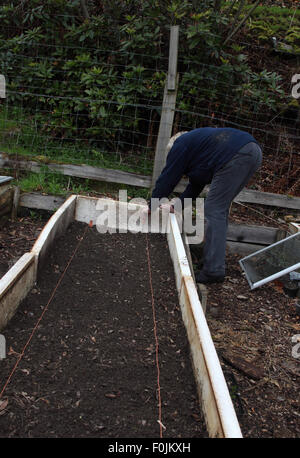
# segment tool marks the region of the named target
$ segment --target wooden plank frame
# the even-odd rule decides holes
[[[150,187],[151,183],[151,177],[118,170],[95,167],[87,165],[62,164],[58,164],[54,162],[48,162],[45,164],[30,160],[26,160],[18,159],[19,160],[11,159],[6,153],[0,153],[0,167],[3,168],[15,169],[16,168],[32,172],[39,173],[45,165],[48,167],[49,171],[59,173],[64,175],[93,180],[106,182],[119,183],[140,187]]]
[[[149,176],[136,174],[117,170],[81,165],[63,164],[59,164],[48,162],[47,166],[49,170],[69,176],[113,183],[120,183],[145,188],[149,188],[154,185],[155,180]],[[300,210],[300,198],[296,197],[266,192],[262,192],[245,188],[235,197],[234,202],[251,203],[262,205]],[[41,171],[43,164],[34,161],[30,161],[10,159],[8,155],[0,152],[0,168],[27,170],[38,173]],[[55,209],[59,206],[54,203],[51,208],[47,207],[47,200],[52,197],[57,201],[61,199],[61,196],[44,196],[44,207],[40,207],[41,203],[39,202],[37,193],[28,193],[21,196],[20,205],[32,208]],[[171,134],[172,127],[168,121],[168,129],[161,141],[163,143],[157,145],[157,151],[163,151],[161,162],[157,167],[157,171],[152,176],[158,176],[159,172],[164,165],[166,157],[166,147]],[[182,193],[187,186],[188,180],[182,179],[176,187],[174,192]],[[206,195],[210,189],[207,185],[200,197]],[[169,107],[171,111],[170,113],[174,115],[174,110],[171,105]]]
[[[180,306],[190,345],[193,365],[200,402],[204,413],[208,431],[210,437],[242,437],[240,429],[220,364],[198,295],[196,286],[192,276],[177,220],[175,214],[169,214],[169,220],[167,238],[171,257],[173,262],[177,289]],[[70,223],[75,220],[96,224],[97,210],[97,199],[83,196],[72,195],[66,201],[52,216],[40,234],[31,252],[25,254],[9,271],[0,281],[0,327],[4,327],[15,312],[19,304],[26,296],[35,282],[45,256],[55,241],[67,228]]]
[[[37,267],[37,276],[39,270],[44,263],[45,259],[55,240],[57,238],[64,233],[71,222],[74,221],[77,196],[72,194],[65,202],[52,216],[44,228],[41,232],[31,251],[35,256]]]
[[[36,278],[36,274],[35,255],[32,253],[25,253],[11,268],[0,280],[0,330],[3,330],[15,313],[19,305],[34,285]]]
[[[210,437],[221,437],[240,438],[242,435],[224,376],[220,364],[197,292],[196,286],[192,277],[180,232],[177,223],[175,215],[170,214],[170,231],[168,235],[168,240],[170,252],[174,267],[176,282],[183,319],[186,328],[189,341],[198,393]]]
[[[39,271],[52,244],[57,237],[65,232],[68,226],[74,219],[76,200],[76,195],[69,198],[50,219],[40,234],[31,251],[23,255],[0,280],[0,330],[4,328],[15,313],[19,305],[29,292],[35,283],[38,277]]]

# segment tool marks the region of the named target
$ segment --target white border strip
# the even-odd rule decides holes
[[[200,400],[205,417],[210,438],[211,437],[242,438],[242,435],[229,392],[211,336],[206,320],[197,292],[196,286],[192,278],[180,232],[177,224],[176,217],[170,214],[171,226],[171,230],[168,236],[169,247],[174,266],[177,287],[179,295],[183,319],[187,332],[190,345],[196,381]]]
[[[36,277],[35,257],[33,253],[25,253],[11,268],[0,280],[0,331],[4,328],[15,313],[20,303],[26,296],[35,283]]]
[[[0,330],[5,327],[16,311],[19,305],[26,296],[36,282],[40,267],[44,259],[56,237],[65,232],[69,224],[74,220],[74,216],[77,196],[75,195],[69,197],[63,205],[54,213],[45,226],[40,234],[31,251],[23,255],[0,280]]]
[[[37,274],[40,266],[44,261],[45,257],[49,251],[55,239],[64,233],[71,222],[74,221],[77,196],[72,194],[64,203],[51,217],[41,232],[31,251],[36,257],[37,269]]]

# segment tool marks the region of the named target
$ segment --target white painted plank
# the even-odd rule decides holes
[[[37,268],[39,272],[40,267],[43,263],[45,258],[51,247],[54,242],[54,240],[64,233],[71,222],[74,221],[76,201],[77,197],[76,195],[71,195],[65,202],[52,216],[44,227],[39,236],[32,249],[32,254],[33,252],[36,257]]]
[[[125,233],[127,232],[136,233],[140,232],[145,233],[167,233],[169,230],[169,212],[166,210],[159,210],[148,215],[148,207],[143,199],[132,199],[128,204],[126,200],[117,200],[106,198],[94,198],[86,196],[78,196],[75,215],[75,220],[97,226],[97,230],[101,233],[113,233],[118,232]]]
[[[175,215],[171,213],[170,218],[170,231],[167,235],[171,259],[172,259],[175,273],[175,279],[178,293],[179,295],[181,290],[182,284],[182,280],[184,276],[191,276],[191,271],[189,265],[188,259],[185,251],[180,232]]]
[[[178,225],[175,215],[171,214],[170,232],[167,236],[170,252],[174,267],[175,277],[183,319],[187,332],[190,344],[192,354],[195,376],[197,384],[200,402],[203,408],[210,437],[241,437],[241,432],[239,426],[226,383],[214,345],[208,327],[203,310],[191,272]]]
[[[211,336],[202,307],[200,303],[195,285],[192,277],[184,277],[183,286],[180,297],[183,316],[189,339],[194,366],[195,375],[202,406],[205,416],[210,437],[215,437],[238,438],[242,437],[241,431],[224,376]]]
[[[6,184],[14,179],[12,178],[14,177],[6,176],[0,176],[0,187],[1,187],[5,184]]]
[[[32,287],[36,279],[36,274],[35,257],[33,253],[25,253],[11,268],[0,280],[0,331],[4,328],[15,313],[20,303],[26,296]]]

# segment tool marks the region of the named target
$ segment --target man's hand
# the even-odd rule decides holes
[[[172,205],[167,204],[163,204],[158,207],[162,210],[169,210],[170,213],[174,213],[174,206]]]
[[[170,213],[174,213],[174,207],[173,205],[163,204],[159,206],[159,209],[164,210],[170,209],[169,210]],[[148,206],[148,214],[151,214],[151,210]]]

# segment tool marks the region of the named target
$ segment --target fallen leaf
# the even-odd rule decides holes
[[[191,415],[196,422],[200,422],[201,420],[200,416],[198,414],[194,413],[191,414]]]
[[[300,331],[300,324],[298,324],[286,323],[287,326],[296,330],[296,331]]]
[[[281,388],[280,385],[277,380],[273,379],[269,379],[269,382],[275,385],[279,388]]]
[[[121,392],[118,391],[117,393],[106,393],[105,396],[106,397],[110,399],[114,399],[120,396]]]
[[[42,397],[40,399],[39,397],[36,401],[36,402],[41,401],[45,402],[46,404],[50,404],[49,400],[46,399]]]
[[[3,399],[5,400],[0,400],[0,411],[3,411],[5,408],[6,410],[6,408],[8,404],[8,399]]]
[[[20,356],[20,353],[17,352],[13,350],[14,349],[10,346],[9,348],[8,355],[15,355]]]
[[[27,375],[29,375],[30,371],[27,369],[21,369],[21,371]]]

